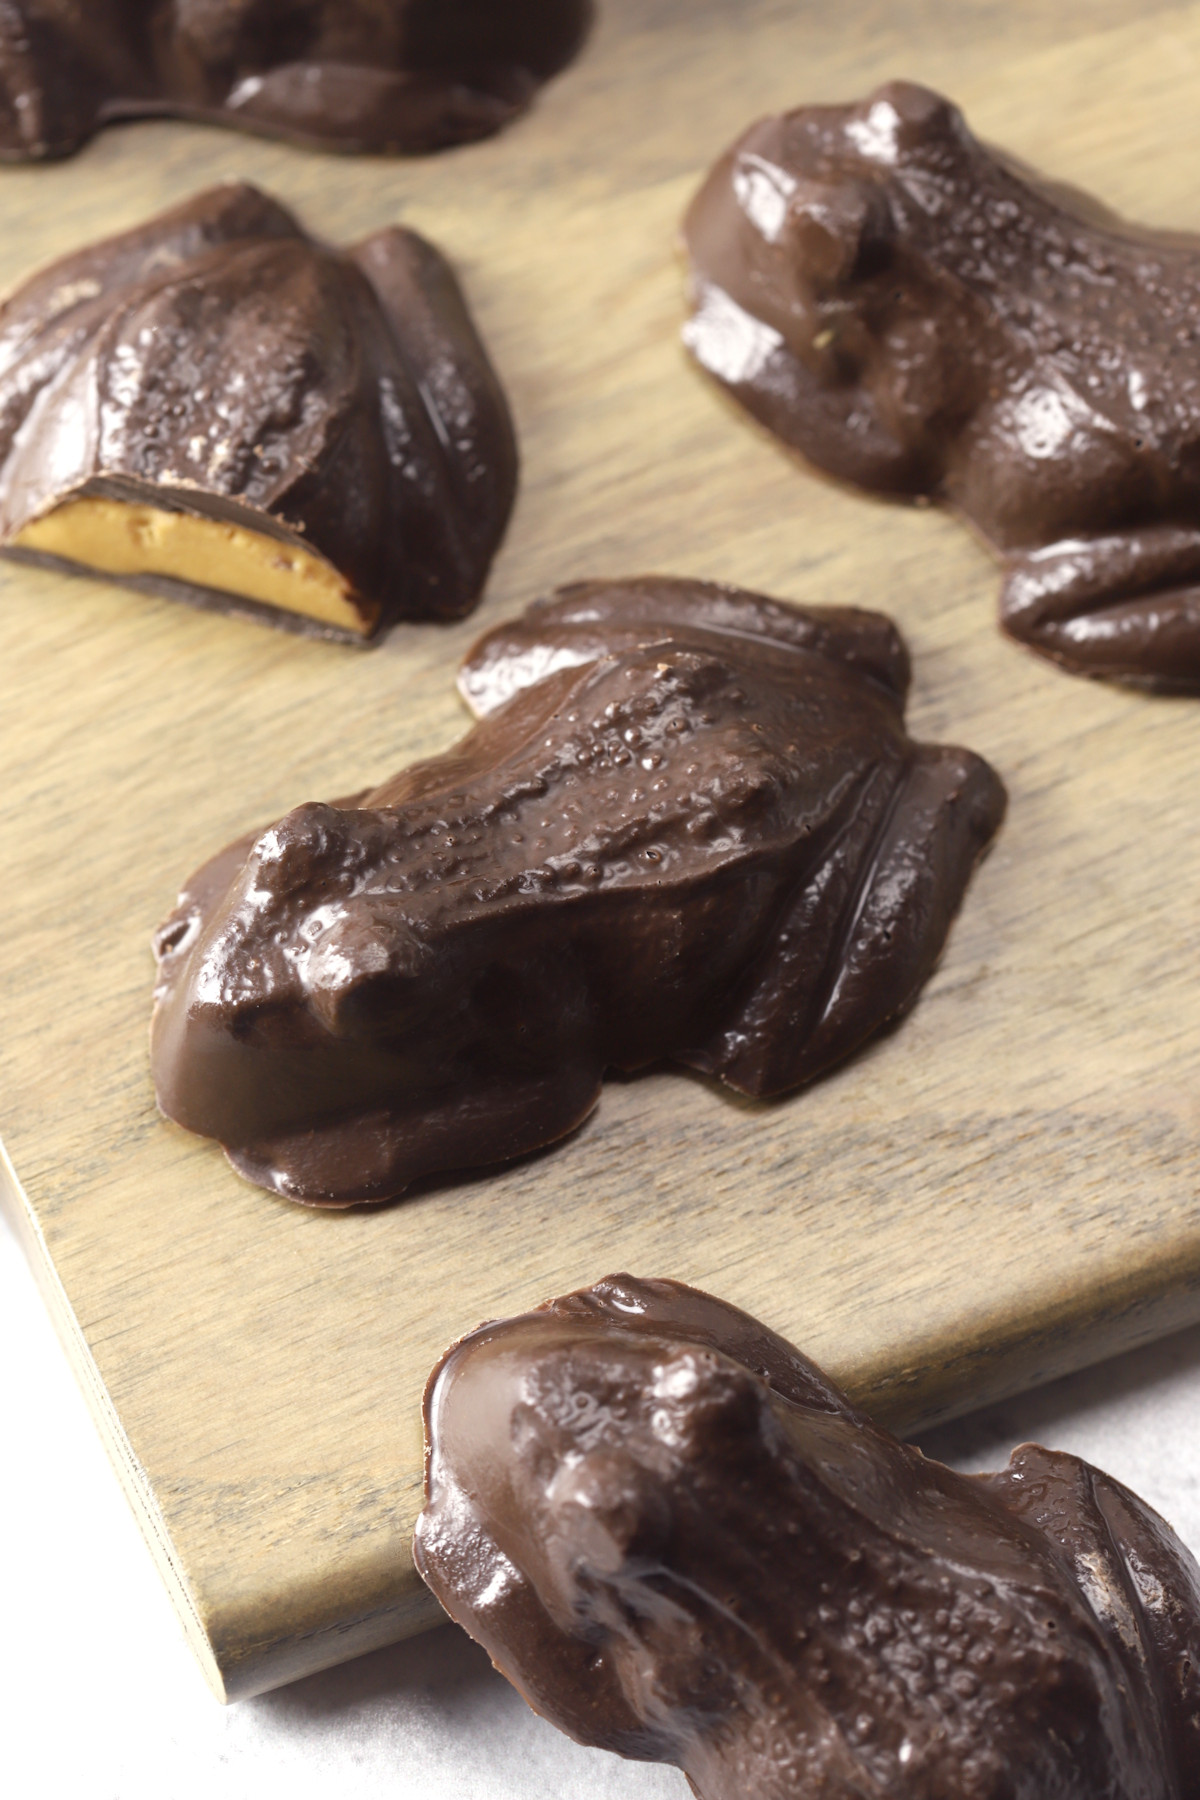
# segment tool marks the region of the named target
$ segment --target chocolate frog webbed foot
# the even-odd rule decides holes
[[[1161,524],[1114,535],[1070,539],[1008,557],[1000,608],[1007,634],[1074,671],[1181,693],[1200,693],[1200,531]]]

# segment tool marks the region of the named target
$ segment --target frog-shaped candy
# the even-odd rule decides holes
[[[669,1060],[709,1073],[752,1095],[777,1095],[814,1078],[911,1005],[937,958],[975,861],[1000,824],[1005,791],[989,766],[969,751],[913,743],[903,728],[908,658],[895,628],[881,615],[844,609],[799,609],[734,589],[661,579],[577,585],[489,634],[468,657],[460,684],[481,721],[456,747],[348,801],[306,805],[227,850],[193,878],[157,941],[163,975],[152,1035],[160,1107],[188,1128],[220,1139],[240,1172],[291,1199],[334,1205],[395,1196],[421,1176],[509,1159],[561,1139],[595,1106],[605,1072]]]
[[[1200,1568],[1166,1523],[1122,1484],[1073,1455],[1025,1444],[997,1474],[964,1476],[894,1439],[784,1339],[727,1303],[678,1282],[615,1275],[514,1318],[490,1321],[449,1349],[426,1390],[426,1507],[417,1524],[413,1557],[436,1596],[542,1715],[583,1743],[682,1768],[697,1800],[1193,1800],[1200,1796]]]
[[[1200,238],[1129,226],[1080,194],[1050,184],[979,143],[949,102],[917,85],[891,82],[858,105],[807,107],[756,123],[715,167],[690,208],[686,224],[695,312],[684,332],[693,356],[759,420],[826,472],[878,493],[936,499],[960,510],[1004,560],[1001,620],[1009,634],[1070,670],[1175,691],[1200,692]]]

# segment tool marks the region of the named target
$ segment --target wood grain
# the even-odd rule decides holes
[[[525,460],[519,509],[482,609],[463,626],[400,629],[374,654],[316,645],[117,589],[8,566],[0,576],[2,930],[0,934],[0,1125],[14,1170],[9,1196],[116,1461],[217,1692],[246,1695],[421,1628],[434,1616],[408,1560],[420,1485],[419,1392],[437,1352],[474,1323],[623,1267],[695,1281],[762,1315],[899,1425],[938,1418],[1200,1317],[1200,832],[1196,831],[1200,704],[1149,699],[1063,677],[997,635],[997,570],[964,529],[934,512],[871,503],[809,475],[724,405],[682,359],[675,224],[704,166],[753,115],[793,103],[847,99],[898,73],[952,92],[984,134],[1137,217],[1200,230],[1200,9],[1121,0],[1043,5],[991,0],[844,0],[834,9],[769,0],[608,0],[588,53],[507,137],[419,164],[327,159],[210,130],[157,124],[111,130],[75,162],[0,177],[0,279],[230,175],[258,180],[339,242],[400,219],[434,236],[457,264],[515,404]],[[787,1102],[755,1107],[676,1073],[610,1084],[592,1121],[556,1153],[374,1213],[307,1214],[240,1184],[217,1151],[157,1118],[147,1077],[148,936],[184,876],[211,848],[302,800],[350,791],[452,741],[464,725],[451,674],[474,634],[560,580],[651,569],[731,580],[797,599],[881,605],[899,619],[915,654],[914,732],[979,749],[1005,774],[1012,808],[998,847],[977,876],[943,962],[912,1018],[842,1072]]]

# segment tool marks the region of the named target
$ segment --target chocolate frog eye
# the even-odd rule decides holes
[[[788,203],[783,240],[800,276],[818,291],[837,291],[877,273],[888,261],[893,233],[893,221],[885,193],[868,181],[849,180],[835,184],[801,182],[796,185]]]
[[[914,152],[944,156],[949,148],[965,145],[969,138],[961,110],[942,95],[917,83],[899,80],[883,84],[847,127],[847,133],[860,153],[893,163]]]

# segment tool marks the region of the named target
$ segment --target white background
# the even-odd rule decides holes
[[[688,1800],[682,1775],[579,1749],[531,1713],[453,1626],[227,1710],[213,1701],[187,1647],[9,1228],[0,1219],[0,1546],[0,1789],[12,1800],[272,1800],[560,1800]],[[1200,1330],[1195,1330],[951,1427],[925,1440],[925,1449],[969,1469],[1000,1466],[1015,1443],[1029,1437],[1085,1455],[1128,1483],[1166,1515],[1194,1550],[1200,1548]]]

